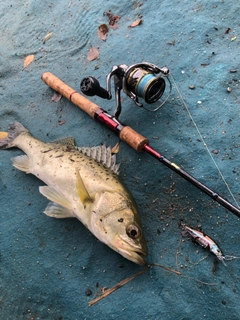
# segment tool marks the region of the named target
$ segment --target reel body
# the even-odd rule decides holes
[[[80,88],[83,93],[88,96],[97,95],[105,99],[112,99],[111,88],[111,78],[114,77],[116,108],[114,116],[117,120],[121,112],[121,101],[120,94],[121,90],[138,106],[144,108],[149,111],[156,111],[165,104],[172,90],[172,85],[168,77],[169,73],[169,69],[166,67],[160,68],[153,64],[147,62],[143,62],[129,66],[125,65],[114,66],[107,77],[107,86],[106,90],[100,86],[98,80],[92,77],[85,78],[81,81]],[[163,96],[166,86],[166,82],[164,78],[167,78],[170,86],[168,95],[162,103],[156,109],[151,109],[144,107],[142,103],[139,102],[138,97],[142,98],[148,104],[152,104],[158,101]]]

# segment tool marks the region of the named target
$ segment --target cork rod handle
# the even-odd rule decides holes
[[[94,119],[95,113],[101,108],[95,104],[77,92],[76,91],[50,72],[46,72],[42,74],[42,80],[50,87],[72,102],[88,114]]]
[[[102,109],[97,105],[89,100],[73,89],[57,77],[50,72],[46,72],[42,74],[42,81],[57,92],[69,100],[74,104],[84,111],[90,116],[94,118],[97,112]],[[122,130],[120,131],[119,135],[120,139],[127,143],[134,149],[139,152],[143,151],[143,146],[149,143],[148,139],[144,137],[138,133],[128,126],[124,126]]]

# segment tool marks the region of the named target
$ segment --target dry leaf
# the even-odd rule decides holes
[[[91,46],[89,51],[88,54],[87,59],[90,61],[94,60],[98,58],[99,53],[97,49],[95,47]]]
[[[98,37],[104,41],[106,41],[106,40],[108,33],[109,29],[107,25],[105,24],[101,24],[98,28]]]
[[[104,41],[106,41],[107,35],[108,34],[103,34],[99,29],[97,33],[97,34],[100,39]]]
[[[142,19],[138,19],[140,20],[137,20],[130,25],[129,27],[133,27],[132,28],[137,26],[141,24],[142,23]]]
[[[111,153],[111,154],[115,154],[119,153],[120,146],[120,142],[118,142],[113,148],[112,146]]]
[[[24,63],[24,68],[26,68],[34,59],[34,55],[29,55],[25,58]]]
[[[112,24],[114,25],[110,25],[111,28],[115,30],[119,28],[119,25],[116,23]]]
[[[120,19],[122,17],[118,16],[115,16],[111,14],[111,11],[110,13],[109,11],[104,13],[108,16],[109,20],[109,24],[112,29],[117,29],[119,26],[118,27],[117,23]]]
[[[49,33],[45,36],[43,40],[43,44],[45,44],[46,40],[47,41],[52,37],[53,33],[54,32],[51,32]]]
[[[54,92],[54,94],[51,99],[51,101],[58,102],[61,100],[62,96],[60,93],[56,92]]]

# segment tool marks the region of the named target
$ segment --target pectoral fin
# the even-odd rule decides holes
[[[93,200],[90,196],[88,190],[87,190],[79,172],[79,171],[76,167],[76,177],[77,179],[76,184],[76,188],[78,195],[84,206],[85,206],[87,202],[92,202]]]

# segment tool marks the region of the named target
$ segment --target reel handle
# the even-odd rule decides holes
[[[108,91],[101,87],[98,80],[95,78],[91,76],[90,76],[83,79],[82,80],[80,84],[80,88],[83,93],[88,96],[92,96],[96,95],[104,99],[111,99],[111,95],[108,92]]]

